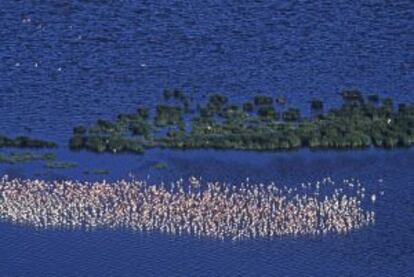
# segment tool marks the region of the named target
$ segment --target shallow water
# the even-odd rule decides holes
[[[359,178],[370,192],[385,191],[372,208],[376,213],[376,225],[353,232],[345,236],[331,235],[324,237],[287,237],[268,240],[263,239],[234,242],[184,236],[172,236],[155,233],[145,234],[124,230],[95,230],[91,231],[71,230],[37,230],[29,226],[17,226],[4,222],[0,224],[1,233],[0,246],[7,251],[0,252],[3,271],[11,275],[55,274],[60,275],[122,275],[129,276],[138,273],[145,276],[193,275],[202,276],[232,276],[236,275],[261,276],[283,275],[290,276],[304,275],[317,276],[408,276],[413,272],[414,224],[412,220],[414,175],[413,171],[414,149],[408,150],[384,151],[373,150],[344,152],[327,151],[314,153],[306,150],[289,153],[258,153],[227,151],[225,155],[213,151],[171,152],[149,152],[141,162],[134,156],[96,156],[92,161],[79,158],[87,167],[96,164],[107,164],[110,160],[117,164],[117,160],[136,161],[137,167],[130,170],[138,178],[150,174],[149,182],[174,180],[179,176],[188,176],[195,172],[206,179],[217,179],[235,183],[249,177],[251,181],[267,181],[274,180],[279,184],[293,185],[303,181],[313,181],[329,175],[335,180],[346,178]],[[170,167],[164,171],[151,169],[146,160],[152,157],[164,157]],[[55,175],[51,174],[45,178],[76,178],[90,180],[103,178],[95,176],[82,177],[82,173],[72,170]],[[114,167],[109,179],[117,179],[127,174],[125,166]],[[23,173],[24,177],[30,177],[33,166],[20,166],[15,170]],[[76,265],[76,274],[72,269]],[[3,173],[8,171],[2,167]]]
[[[23,134],[59,141],[60,147],[57,151],[58,160],[79,162],[79,168],[64,170],[47,170],[40,161],[14,165],[0,164],[0,173],[29,178],[95,180],[128,178],[129,174],[154,182],[168,182],[194,175],[206,179],[236,183],[248,177],[254,182],[274,182],[290,185],[317,180],[330,175],[334,179],[359,178],[370,191],[385,191],[375,205],[377,225],[344,236],[304,237],[234,242],[153,234],[141,234],[126,230],[99,230],[87,232],[79,230],[37,230],[31,227],[0,223],[0,275],[9,276],[132,276],[387,276],[414,276],[414,223],[412,219],[414,203],[414,150],[310,151],[306,149],[290,152],[266,153],[204,150],[196,151],[150,150],[144,155],[97,155],[85,152],[68,152],[65,147],[72,127],[79,123],[90,123],[100,117],[112,118],[120,112],[133,111],[140,103],[151,105],[160,98],[164,87],[181,87],[201,101],[207,92],[222,91],[236,101],[241,101],[259,92],[286,96],[289,103],[308,109],[308,100],[314,96],[322,97],[330,107],[339,103],[338,92],[343,88],[354,87],[392,97],[399,101],[414,102],[413,54],[410,50],[414,25],[412,18],[414,6],[408,1],[359,3],[319,1],[284,4],[280,1],[256,2],[224,1],[180,2],[160,1],[156,4],[138,1],[20,1],[5,0],[0,2],[0,88],[1,134]],[[84,175],[83,170],[109,169],[110,175]],[[154,169],[152,165],[162,160],[169,166],[164,170]]]

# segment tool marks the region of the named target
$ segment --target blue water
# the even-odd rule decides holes
[[[221,91],[238,103],[258,92],[287,97],[289,103],[307,110],[310,97],[322,97],[328,106],[339,105],[338,91],[354,87],[392,97],[399,102],[414,102],[414,33],[414,7],[411,1],[382,2],[378,1],[306,1],[286,3],[282,1],[160,1],[17,1],[3,0],[0,4],[0,125],[2,134],[20,134],[52,139],[61,144],[56,152],[59,160],[79,162],[79,168],[64,170],[45,169],[42,162],[33,162],[14,165],[0,164],[0,173],[27,178],[95,180],[116,180],[130,176],[155,182],[168,182],[193,175],[209,180],[218,180],[236,183],[248,177],[257,182],[274,182],[291,185],[331,176],[336,180],[344,178],[359,178],[371,192],[385,191],[373,208],[377,214],[377,225],[343,236],[283,238],[237,242],[137,233],[127,230],[37,230],[29,226],[19,226],[0,222],[0,276],[414,276],[414,149],[346,151],[310,151],[306,149],[292,152],[266,153],[231,151],[179,151],[154,149],[141,156],[127,155],[97,155],[85,152],[68,152],[66,145],[72,127],[79,123],[89,123],[99,118],[112,118],[118,113],[132,111],[140,104],[152,105],[161,99],[163,88],[179,87],[201,102],[208,92]],[[110,175],[84,175],[83,170],[109,169]],[[152,165],[163,160],[169,167],[164,170],[155,170]]]

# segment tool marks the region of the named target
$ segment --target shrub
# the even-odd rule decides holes
[[[111,131],[115,130],[116,126],[115,124],[109,121],[104,120],[100,119],[98,119],[96,123],[96,125],[100,130],[105,132],[110,131]]]
[[[259,117],[263,120],[277,120],[278,118],[278,114],[274,108],[270,106],[266,107],[261,107],[259,108],[257,113]]]
[[[144,148],[142,144],[139,140],[129,139],[124,142],[124,147],[125,151],[129,151],[137,154],[141,154],[144,153]]]
[[[86,148],[96,152],[104,152],[107,148],[106,142],[105,138],[104,138],[97,136],[90,136],[85,138],[85,146]]]
[[[69,147],[72,149],[79,149],[83,147],[85,141],[83,136],[77,134],[73,136],[72,136],[69,142]]]
[[[126,143],[124,139],[120,136],[112,136],[107,139],[107,150],[109,150],[113,152],[119,152],[125,149]]]
[[[252,112],[254,108],[253,104],[251,102],[247,102],[243,104],[243,110],[246,112]]]
[[[156,109],[155,124],[162,127],[163,126],[175,124],[182,120],[181,115],[181,108],[179,107],[163,105],[158,105]]]
[[[370,94],[369,96],[368,94],[368,99],[370,102],[377,103],[379,100],[379,96],[376,94]]]
[[[84,126],[80,125],[73,128],[73,133],[76,134],[82,135],[86,133],[87,129]]]
[[[283,105],[287,102],[286,101],[285,97],[281,96],[280,96],[276,98],[276,103],[279,104]]]
[[[139,107],[137,110],[137,114],[144,119],[147,119],[149,116],[149,109],[146,107]]]
[[[214,94],[209,96],[209,104],[210,104],[216,107],[220,107],[224,105],[228,102],[228,98],[226,96],[219,94]]]
[[[166,88],[163,92],[163,95],[166,100],[168,100],[173,97],[173,92],[167,89]]]
[[[136,135],[148,136],[150,134],[151,130],[151,125],[144,121],[136,121],[138,122],[133,122],[129,127],[133,134]]]
[[[286,121],[298,121],[300,118],[300,110],[296,108],[289,108],[288,110],[283,113],[283,119]]]
[[[313,99],[311,102],[311,108],[314,110],[322,110],[323,108],[323,103],[322,101],[317,99]]]
[[[185,96],[183,92],[179,89],[174,89],[173,94],[174,98],[177,99],[181,100],[185,99]]]
[[[273,99],[271,97],[262,95],[258,95],[254,97],[254,101],[255,105],[272,105],[273,101]]]
[[[345,90],[341,93],[342,97],[345,101],[352,101],[359,102],[363,102],[363,100],[362,93],[358,90],[352,89],[354,90]]]

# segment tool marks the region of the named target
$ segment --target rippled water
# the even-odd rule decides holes
[[[211,152],[196,151],[186,154],[168,155],[167,161],[175,166],[151,176],[149,180],[173,180],[178,176],[187,176],[193,172],[231,182],[237,182],[249,176],[252,181],[262,181],[275,180],[280,184],[294,185],[298,182],[317,180],[324,176],[331,176],[336,180],[353,177],[360,179],[370,192],[384,191],[384,195],[378,199],[373,209],[376,213],[376,225],[353,232],[345,236],[331,235],[324,237],[288,237],[269,240],[252,240],[237,242],[195,238],[191,236],[172,236],[150,233],[137,233],[126,230],[65,231],[61,230],[37,230],[27,226],[16,226],[6,223],[0,223],[0,257],[3,272],[10,275],[70,275],[75,276],[91,275],[100,276],[105,275],[182,276],[238,276],[409,276],[413,274],[414,224],[412,218],[414,203],[414,176],[413,172],[414,150],[410,150],[382,151],[321,152],[311,153],[306,150],[290,153],[259,154],[229,151],[226,156]],[[126,175],[125,170],[120,165],[111,178],[115,178]],[[137,168],[137,174],[155,173],[143,165]],[[125,156],[125,161],[129,162],[137,158]],[[66,176],[82,176],[69,171]]]
[[[338,92],[343,88],[357,87],[365,91],[391,96],[399,101],[414,102],[413,5],[410,1],[366,1],[355,3],[348,1],[291,2],[279,1],[176,1],[17,1],[3,0],[0,5],[0,89],[1,133],[29,135],[58,141],[61,146],[57,151],[58,159],[78,162],[81,167],[68,170],[46,170],[40,162],[14,165],[0,164],[0,173],[16,176],[52,179],[69,178],[90,180],[127,178],[129,173],[156,182],[197,175],[209,179],[236,182],[248,177],[257,182],[275,181],[290,185],[331,176],[338,179],[356,177],[372,190],[382,189],[386,193],[376,204],[377,222],[375,226],[344,236],[286,238],[273,240],[255,240],[236,243],[194,238],[102,230],[92,232],[52,230],[36,230],[30,227],[0,223],[0,276],[83,276],[87,275],[146,276],[400,276],[414,275],[414,227],[412,219],[414,203],[414,151],[405,149],[392,151],[375,150],[340,152],[331,151],[315,152],[307,150],[276,153],[262,153],[231,151],[194,151],[150,150],[144,156],[122,155],[96,155],[84,152],[72,153],[64,149],[72,127],[79,123],[90,123],[99,117],[110,118],[121,112],[132,111],[140,104],[154,105],[165,87],[181,87],[197,99],[202,99],[207,92],[222,91],[236,101],[240,101],[258,92],[286,96],[289,102],[306,110],[311,96],[321,97],[330,105],[338,105]],[[81,172],[86,169],[110,169],[109,176],[86,176]],[[156,170],[151,166],[160,160],[169,164],[166,170]],[[378,179],[385,180],[379,189]]]
[[[412,101],[410,95],[414,89],[413,75],[414,55],[412,50],[413,6],[409,1],[351,3],[347,1],[292,2],[278,1],[202,1],[198,3],[161,1],[105,1],[105,5],[98,1],[18,1],[2,0],[0,6],[1,63],[0,68],[0,97],[4,128],[8,131],[24,131],[25,126],[33,128],[33,134],[53,136],[65,142],[72,126],[80,122],[91,122],[99,116],[110,117],[126,110],[134,110],[139,103],[151,103],[160,98],[163,88],[182,87],[197,98],[208,92],[219,91],[226,93],[235,100],[247,97],[259,91],[276,95],[285,95],[293,104],[309,106],[306,102],[313,95],[322,97],[329,102],[338,101],[337,93],[343,88],[354,87]]]

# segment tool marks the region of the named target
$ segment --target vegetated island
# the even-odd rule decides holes
[[[119,114],[115,120],[111,121],[99,119],[94,125],[87,128],[83,126],[75,127],[69,143],[72,150],[84,149],[100,152],[126,152],[143,153],[146,149],[155,147],[187,149],[204,148],[253,150],[269,151],[293,149],[302,147],[317,148],[361,148],[374,146],[388,148],[411,146],[414,142],[414,104],[399,104],[396,109],[391,98],[380,99],[377,94],[371,94],[366,97],[358,90],[348,90],[341,93],[343,102],[341,107],[323,111],[324,103],[318,99],[311,99],[310,104],[313,114],[304,118],[298,108],[286,107],[286,100],[282,97],[273,98],[265,95],[257,95],[252,100],[238,105],[231,103],[226,96],[219,94],[211,94],[204,105],[195,104],[180,90],[164,90],[164,102],[157,105],[154,111],[146,107],[140,107],[132,114]]]

